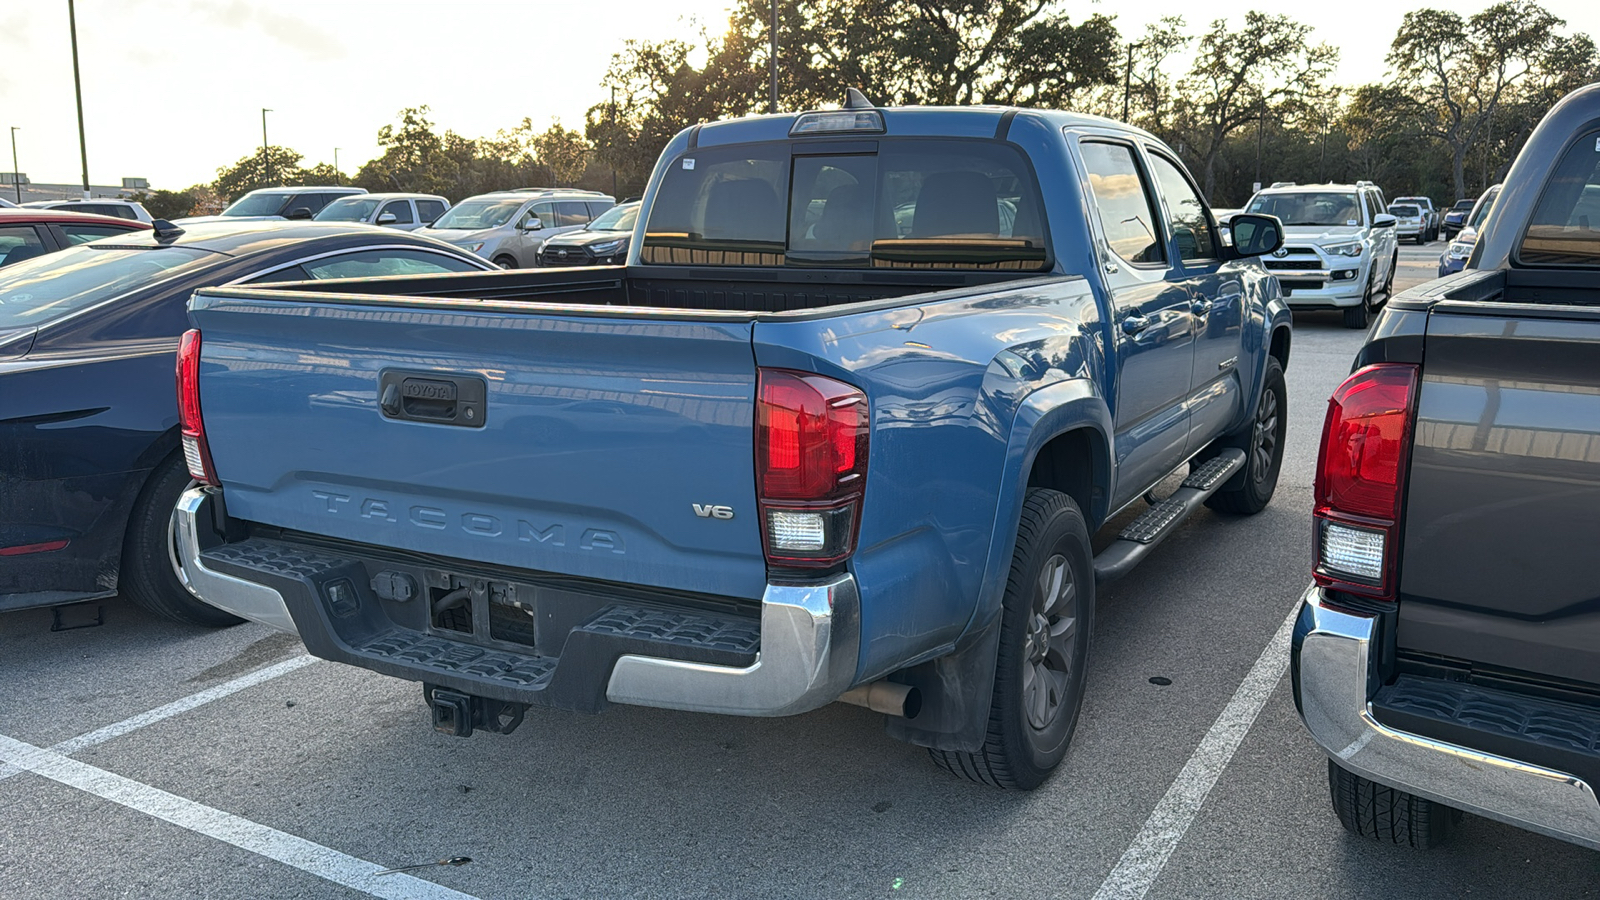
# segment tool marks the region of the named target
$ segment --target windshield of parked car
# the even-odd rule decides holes
[[[1285,193],[1259,195],[1250,202],[1247,212],[1277,216],[1285,227],[1300,226],[1358,226],[1362,224],[1358,198],[1354,192],[1321,192]]]
[[[0,328],[40,325],[117,296],[204,265],[217,254],[187,247],[166,247],[146,249],[115,249],[117,238],[109,238],[109,249],[89,243],[0,268]]]
[[[237,200],[223,211],[221,215],[230,217],[245,216],[267,216],[278,215],[286,200],[290,195],[282,192],[264,193],[252,192]]]
[[[638,218],[639,205],[618,206],[611,208],[588,224],[587,229],[595,231],[631,231],[634,227]]]
[[[1389,214],[1402,218],[1414,218],[1420,216],[1420,211],[1417,206],[1407,205],[1391,205],[1387,210]]]
[[[1500,191],[1500,187],[1496,185],[1488,189],[1474,208],[1466,226],[1475,229],[1481,229],[1483,223],[1486,219]]]
[[[318,221],[366,221],[383,201],[364,197],[340,198],[330,203],[313,217]]]
[[[1456,211],[1469,211],[1474,207],[1476,200],[1470,199],[1458,201],[1452,209]]]
[[[642,257],[648,263],[734,266],[839,267],[1039,270],[1049,268],[1041,197],[1032,172],[1016,148],[1001,142],[879,139],[870,149],[809,150],[802,156],[799,146],[780,142],[694,149],[667,166],[648,219]]]
[[[435,229],[481,230],[495,228],[505,225],[526,202],[524,198],[514,197],[489,198],[469,198],[449,210],[429,227]]]

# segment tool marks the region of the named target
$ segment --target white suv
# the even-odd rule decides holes
[[[446,241],[506,269],[536,267],[543,242],[549,237],[578,229],[616,204],[613,198],[597,192],[571,189],[529,189],[496,192],[466,198],[418,233]]]
[[[1346,327],[1366,328],[1370,314],[1390,292],[1398,261],[1397,218],[1387,213],[1382,191],[1369,181],[1350,185],[1278,185],[1258,192],[1245,207],[1245,212],[1274,215],[1284,224],[1284,246],[1262,261],[1278,279],[1286,301],[1293,309],[1341,309]]]

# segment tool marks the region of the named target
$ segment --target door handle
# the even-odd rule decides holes
[[[1124,333],[1128,335],[1136,335],[1145,330],[1152,324],[1152,320],[1145,316],[1136,313],[1127,315],[1121,322],[1121,326]]]
[[[1194,315],[1199,316],[1206,315],[1212,309],[1213,303],[1209,298],[1197,298],[1191,302],[1191,311]]]
[[[1102,264],[1103,271],[1107,274],[1117,274],[1120,270],[1117,264],[1113,262],[1107,261]]]

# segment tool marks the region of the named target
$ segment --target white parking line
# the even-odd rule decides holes
[[[1287,667],[1289,643],[1298,611],[1298,603],[1280,626],[1230,700],[1109,875],[1094,895],[1093,900],[1138,900],[1145,896],[1195,819],[1206,798],[1255,721]]]
[[[54,752],[69,755],[83,749],[103,743],[149,725],[194,709],[205,704],[302,668],[316,661],[314,657],[302,655],[255,671],[148,711],[61,742],[50,748]],[[22,770],[0,762],[0,782],[21,773]]]
[[[178,796],[70,758],[63,754],[0,735],[0,761],[159,819],[265,857],[335,883],[377,897],[398,900],[476,900],[470,895],[402,873],[378,877],[384,867],[220,810]]]

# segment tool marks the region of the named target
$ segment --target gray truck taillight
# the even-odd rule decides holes
[[[219,485],[206,437],[201,413],[198,378],[201,349],[201,333],[196,329],[189,329],[181,337],[177,360],[177,390],[180,415],[181,442],[187,466],[192,478],[201,483],[214,486]]]
[[[868,458],[869,409],[864,393],[850,385],[817,374],[762,367],[758,374],[756,434],[756,471],[764,550],[769,564],[800,567],[828,567],[843,561],[853,552],[857,537]]]
[[[1361,368],[1342,383],[1330,399],[1316,470],[1314,520],[1314,580],[1321,586],[1375,599],[1394,600],[1397,594],[1395,565],[1407,465],[1411,448],[1417,388],[1418,367],[1409,364],[1387,363]]]

